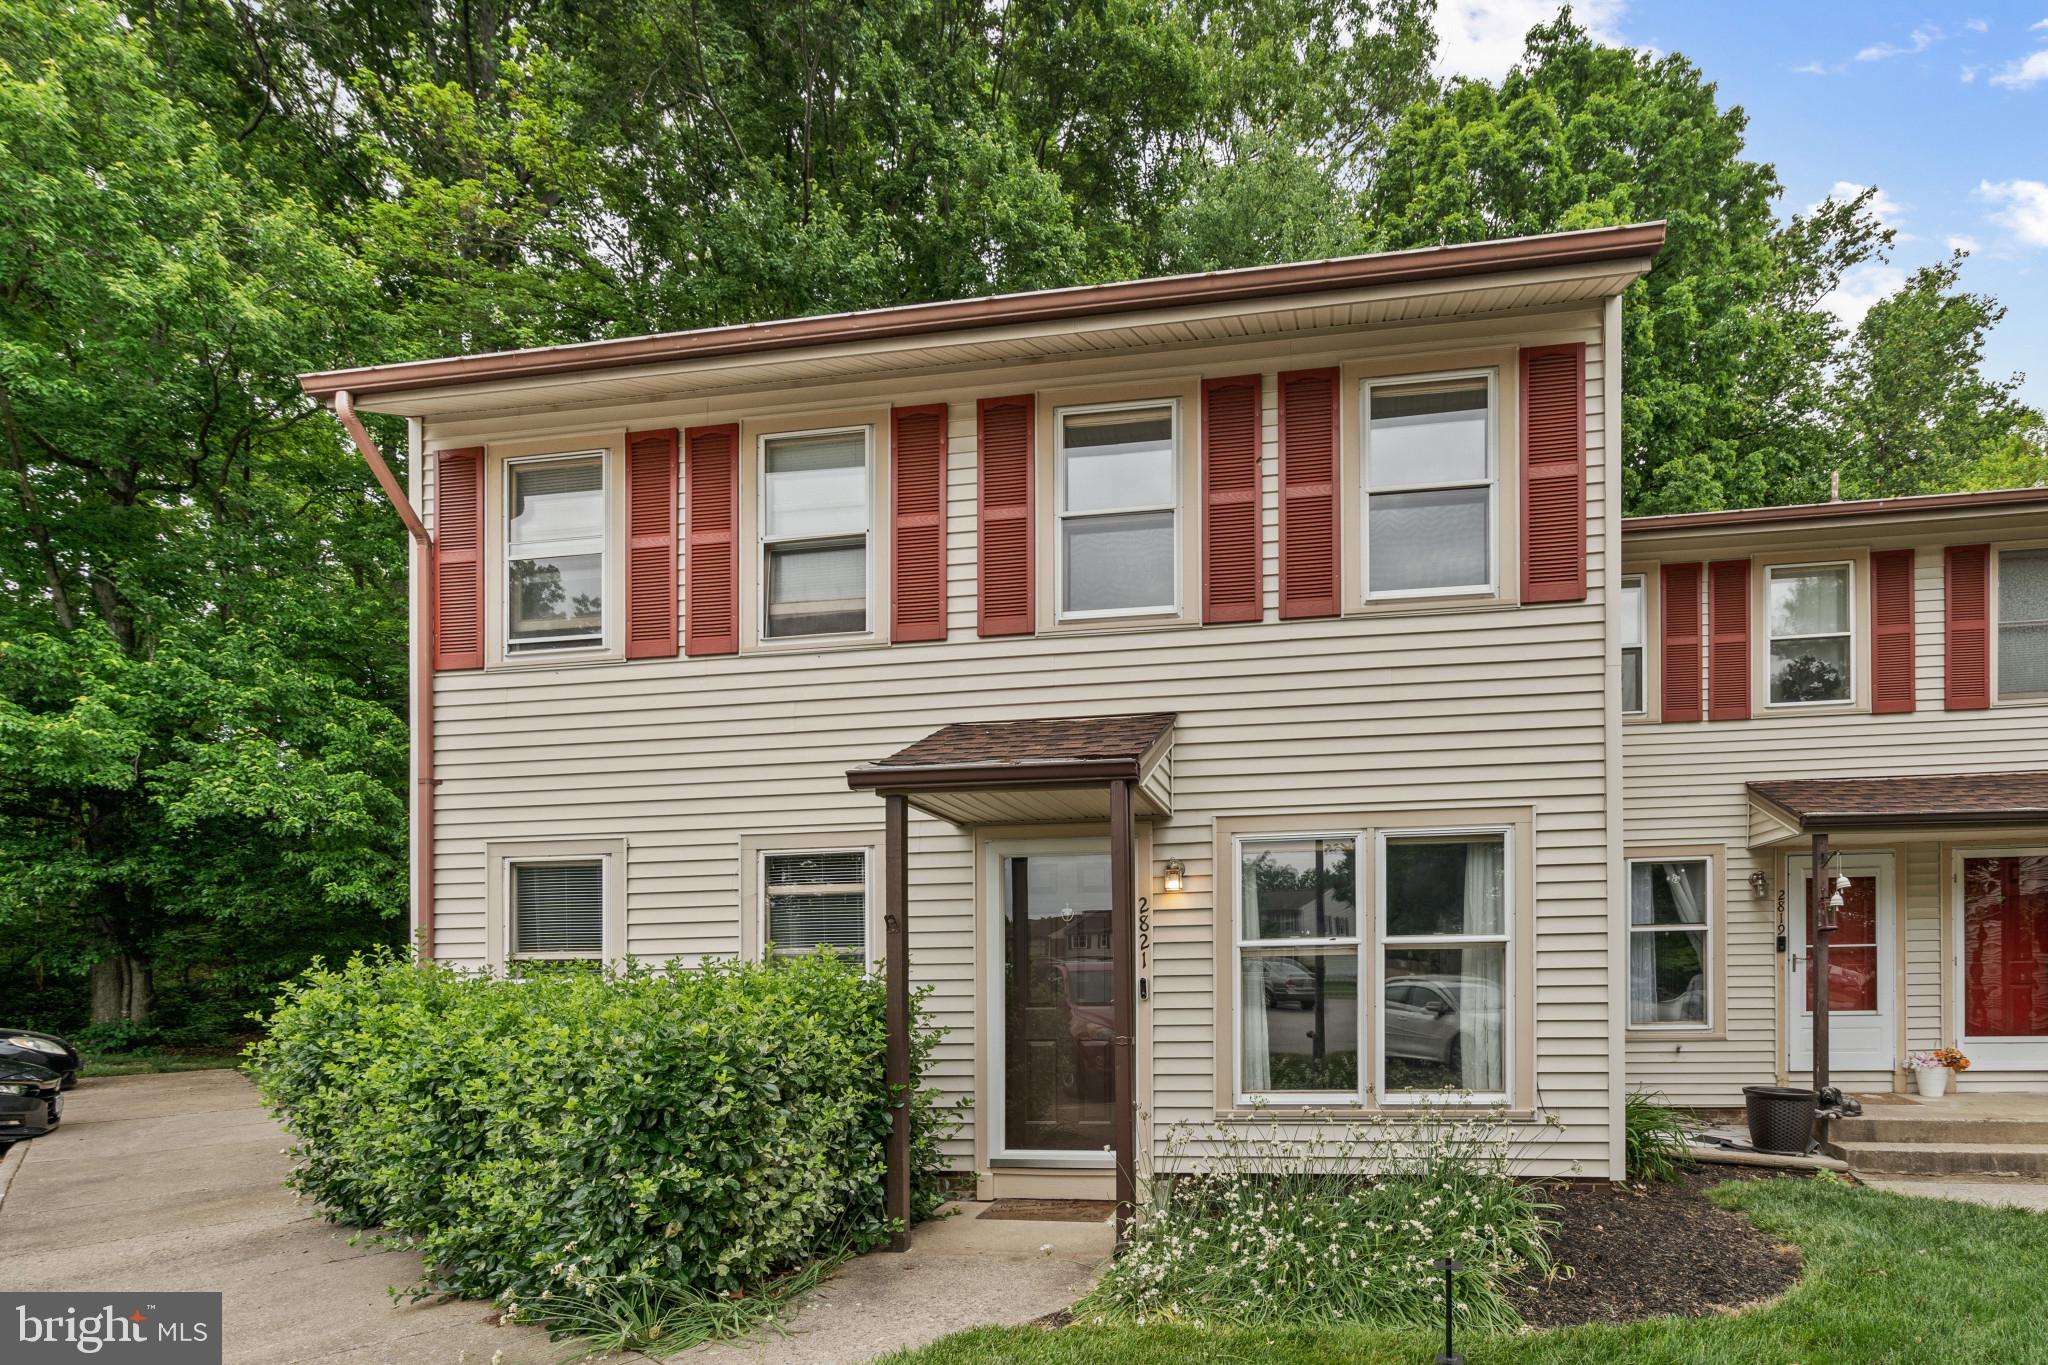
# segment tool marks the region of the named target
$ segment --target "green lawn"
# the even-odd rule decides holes
[[[1842,1184],[1784,1179],[1723,1184],[1711,1196],[1748,1214],[1763,1230],[1801,1247],[1807,1268],[1803,1282],[1783,1299],[1736,1316],[1693,1320],[1663,1318],[1621,1327],[1593,1326],[1512,1337],[1463,1337],[1459,1346],[1470,1365],[1646,1365],[1826,1365],[1883,1362],[1978,1365],[2048,1362],[2048,1215],[1889,1195]],[[1353,1328],[1225,1331],[1166,1326],[1107,1328],[1078,1326],[1061,1329],[987,1329],[954,1335],[923,1350],[890,1356],[883,1365],[1377,1365],[1427,1365],[1441,1342],[1422,1335]]]

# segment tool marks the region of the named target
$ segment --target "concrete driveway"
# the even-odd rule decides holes
[[[387,1290],[416,1281],[420,1262],[409,1253],[351,1244],[353,1231],[333,1226],[284,1187],[286,1138],[239,1072],[213,1071],[84,1080],[68,1097],[61,1128],[16,1150],[0,1207],[0,1287],[12,1290],[218,1290],[224,1294],[224,1358],[228,1365],[552,1365],[574,1350],[536,1328],[495,1325],[492,1306],[472,1300],[396,1305]],[[685,1352],[672,1359],[692,1365],[849,1365],[972,1326],[1024,1322],[1069,1305],[1088,1288],[1111,1246],[1107,1224],[979,1219],[982,1206],[967,1204],[915,1231],[909,1254],[872,1253],[846,1266],[799,1305],[786,1331]]]
[[[231,1070],[86,1079],[66,1097],[64,1120],[56,1132],[24,1144],[0,1209],[0,1284],[11,1290],[218,1290],[224,1293],[224,1361],[257,1365],[421,1365],[430,1362],[512,1365],[559,1361],[568,1351],[534,1328],[494,1326],[492,1306],[475,1301],[395,1305],[387,1290],[416,1280],[420,1262],[410,1254],[351,1243],[352,1231],[331,1225],[284,1187],[286,1137],[260,1106],[250,1082]]]

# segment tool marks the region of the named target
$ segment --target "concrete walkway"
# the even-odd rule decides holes
[[[11,1177],[0,1205],[0,1287],[12,1290],[218,1290],[224,1293],[225,1362],[239,1365],[552,1365],[573,1349],[535,1328],[496,1325],[492,1305],[466,1301],[396,1305],[387,1289],[416,1281],[419,1261],[409,1253],[351,1244],[352,1232],[328,1223],[284,1188],[286,1139],[238,1072],[214,1071],[85,1080],[70,1096],[58,1132],[21,1145],[5,1164]],[[918,1228],[908,1254],[875,1253],[851,1263],[803,1301],[785,1333],[685,1352],[672,1358],[693,1365],[848,1365],[976,1325],[1022,1323],[1070,1305],[1090,1284],[1111,1243],[1107,1225],[977,1219],[971,1203],[955,1216]]]
[[[1939,1198],[1985,1205],[2048,1212],[2048,1181],[2036,1179],[1985,1177],[1926,1177],[1866,1175],[1859,1177],[1862,1183],[1874,1189],[1916,1197]]]

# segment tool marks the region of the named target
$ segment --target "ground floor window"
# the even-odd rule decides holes
[[[1240,836],[1234,842],[1237,1092],[1241,1101],[1356,1103],[1375,1092],[1388,1099],[1464,1096],[1504,1100],[1509,1090],[1512,1031],[1512,901],[1507,830],[1371,831]]]
[[[601,958],[604,948],[604,862],[600,859],[551,859],[510,863],[513,918],[512,955],[524,958]]]
[[[762,870],[764,934],[774,956],[804,956],[822,948],[859,960],[867,958],[867,861],[864,849],[816,851],[798,850],[764,853]]]
[[[1629,1027],[1637,1029],[1704,1028],[1708,1022],[1707,982],[1710,950],[1709,893],[1712,866],[1706,857],[1630,859],[1628,865],[1630,945],[1629,970]]]

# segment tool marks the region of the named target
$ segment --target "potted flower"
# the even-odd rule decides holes
[[[1918,1092],[1922,1097],[1937,1098],[1946,1093],[1952,1072],[1967,1070],[1971,1064],[1969,1059],[1955,1047],[1944,1047],[1925,1052],[1913,1053],[1909,1063],[1914,1072]]]

